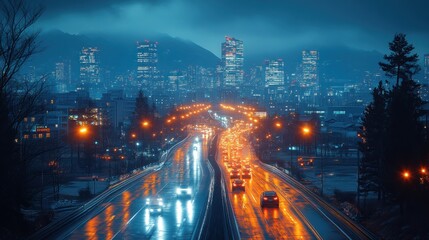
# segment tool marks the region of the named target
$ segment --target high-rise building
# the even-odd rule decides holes
[[[269,113],[279,112],[278,106],[281,104],[280,103],[285,101],[284,94],[285,96],[284,69],[284,63],[282,59],[275,60],[266,60],[264,67],[265,91],[265,104]]]
[[[420,94],[420,97],[425,101],[429,101],[429,54],[425,54],[424,57],[423,74],[424,74],[423,78],[424,78],[422,82],[420,82],[421,86],[421,89],[419,90]]]
[[[284,84],[284,63],[282,59],[277,59],[279,60],[266,60],[265,63],[265,87],[274,86],[283,86]]]
[[[301,102],[304,107],[316,107],[320,105],[320,91],[318,66],[319,56],[319,52],[314,50],[303,50],[302,53],[302,62],[301,66],[302,70],[302,74],[300,77],[300,84],[299,82],[300,90]]]
[[[55,78],[56,88],[57,92],[62,93],[73,90],[74,89],[70,86],[72,85],[71,78],[71,66],[70,61],[61,61],[55,63]]]
[[[148,41],[150,40],[146,40],[142,42],[137,42],[137,80],[140,86],[144,90],[151,90],[157,87],[159,77],[158,64],[158,42]]]
[[[83,47],[81,52],[80,59],[80,82],[83,87],[91,88],[92,87],[99,84],[100,82],[100,76],[99,57],[98,55],[99,51],[97,47]]]
[[[307,51],[309,50],[305,50],[303,51],[302,52],[302,79],[301,86],[307,87],[310,86],[315,86],[319,84],[318,63],[319,59],[319,55],[318,51],[313,50]]]
[[[222,45],[222,62],[224,75],[223,80],[223,87],[230,88],[228,87],[238,88],[243,83],[244,73],[243,67],[244,63],[243,46],[243,41],[230,37],[226,36],[225,41]]]

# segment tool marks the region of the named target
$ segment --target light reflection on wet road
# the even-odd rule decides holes
[[[242,149],[237,151],[237,157],[241,159],[249,159],[252,170],[252,179],[245,179],[246,187],[245,192],[235,191],[233,193],[228,170],[223,163],[222,154],[218,154],[218,162],[224,174],[230,198],[239,228],[240,234],[242,239],[316,239],[320,238],[329,239],[344,239],[344,236],[331,224],[322,216],[318,212],[303,196],[301,192],[297,191],[284,181],[272,173],[262,168],[253,151],[247,141],[241,141]],[[279,208],[261,208],[260,203],[260,193],[268,190],[273,190],[277,192],[280,200]],[[219,140],[224,143],[228,140]]]
[[[195,138],[191,138],[175,151],[172,158],[167,161],[162,169],[152,173],[131,184],[123,191],[92,211],[90,215],[58,238],[72,239],[190,239],[199,220],[201,215],[206,208],[210,178],[206,163],[207,155],[207,142],[195,142]],[[145,204],[145,199],[154,196],[162,197],[164,202],[163,212],[158,215],[150,214]],[[187,198],[177,198],[175,189],[181,184],[186,184],[192,188],[192,196]]]

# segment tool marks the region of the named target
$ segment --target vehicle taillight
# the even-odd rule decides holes
[[[268,200],[268,198],[267,197],[263,197],[264,200]]]
[[[277,200],[279,198],[275,197],[274,196],[274,200]]]
[[[235,182],[233,185],[234,186],[236,186]]]

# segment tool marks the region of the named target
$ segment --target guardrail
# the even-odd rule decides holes
[[[214,161],[218,168],[220,172],[221,180],[220,182],[221,186],[221,191],[222,203],[224,211],[224,217],[226,224],[227,231],[229,236],[229,239],[237,240],[241,239],[237,221],[230,201],[223,172],[216,159],[218,159],[217,151],[215,155]],[[216,146],[218,145],[217,143]]]
[[[241,237],[239,231],[238,225],[229,197],[226,186],[225,185],[225,180],[223,175],[222,173],[221,182],[222,201],[224,208],[225,219],[227,222],[227,229],[232,240],[237,240],[241,239]]]
[[[210,215],[207,215],[208,218],[206,223],[208,224],[207,228],[203,232],[200,237],[200,239],[240,239],[240,236],[238,228],[232,208],[229,204],[228,194],[225,188],[225,181],[223,178],[223,174],[216,160],[217,154],[216,150],[217,148],[217,143],[218,135],[216,135],[210,145],[209,156],[209,163],[214,171],[214,178],[213,195],[212,210],[210,211]]]
[[[170,154],[172,149],[176,148],[190,137],[188,136],[177,143],[169,149],[168,149],[166,153],[159,158],[161,158],[158,164],[148,167],[134,175],[130,177],[112,185],[106,190],[86,203],[76,209],[71,213],[62,217],[62,218],[49,224],[43,228],[27,238],[30,240],[35,239],[49,239],[62,228],[82,217],[101,203],[105,200],[118,192],[125,186],[155,171],[160,170],[168,159],[168,155]],[[163,156],[165,158],[162,160]]]
[[[207,162],[207,166],[209,170],[211,181],[210,179],[209,193],[206,206],[206,209],[204,213],[203,220],[199,222],[199,223],[195,228],[192,237],[192,239],[201,239],[203,235],[204,232],[207,231],[212,210],[212,206],[214,189],[215,180],[214,177],[215,175],[214,170],[212,166],[208,160]],[[198,235],[196,237],[195,233],[196,234]],[[199,231],[196,230],[199,229]]]
[[[274,173],[281,178],[286,181],[292,184],[303,193],[305,198],[316,207],[317,210],[319,211],[333,224],[349,239],[378,239],[378,237],[374,234],[360,225],[361,224],[356,223],[344,214],[312,191],[307,188],[296,180],[275,167],[265,163],[259,162],[262,167],[269,171]],[[325,210],[331,214],[336,218],[342,220],[342,223],[346,225],[352,232],[357,237],[351,237],[342,229],[328,217],[324,211],[317,206],[321,206]],[[317,204],[312,201],[314,199],[317,203]],[[311,196],[310,200],[307,196]]]

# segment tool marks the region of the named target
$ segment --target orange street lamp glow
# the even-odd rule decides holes
[[[142,125],[144,126],[142,127],[148,127],[149,126],[149,122],[147,121],[143,121]]]
[[[89,131],[88,130],[86,127],[82,127],[79,129],[79,133],[81,134],[85,134]]]
[[[420,170],[422,174],[426,174],[426,169],[425,168],[421,168],[421,170]]]
[[[403,174],[402,174],[405,179],[409,179],[410,177],[410,173],[408,171],[404,171]]]
[[[132,138],[136,138],[136,134],[134,133],[132,133],[131,136]]]
[[[278,128],[281,128],[282,127],[281,123],[277,122],[276,124],[275,122],[275,126]]]
[[[310,128],[306,127],[303,127],[302,130],[305,135],[309,134],[310,132]]]

